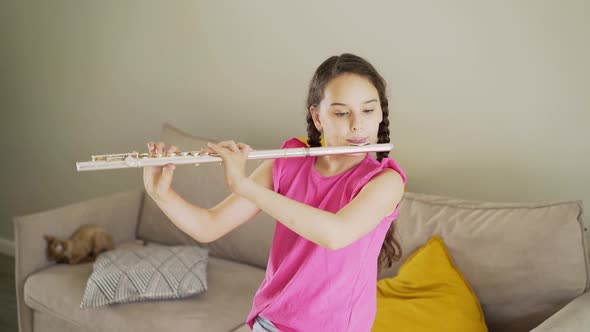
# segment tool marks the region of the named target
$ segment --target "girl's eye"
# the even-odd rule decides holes
[[[335,113],[336,116],[341,117],[346,115],[348,113],[344,112],[337,112],[339,113]]]
[[[370,110],[366,110],[363,112],[368,113],[375,111],[372,109],[368,109]]]

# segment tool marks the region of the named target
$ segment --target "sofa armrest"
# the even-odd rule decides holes
[[[83,224],[95,224],[105,228],[112,234],[114,245],[136,239],[136,230],[144,194],[143,190],[129,192],[123,192],[80,202],[45,211],[22,216],[14,216],[15,270],[15,277],[19,331],[32,332],[32,310],[25,305],[24,298],[24,284],[27,276],[52,264],[46,257],[46,242],[42,235],[49,234],[65,240]]]
[[[565,332],[590,331],[590,292],[586,292],[579,296],[569,303],[559,311],[545,321],[540,325],[530,332],[544,332],[555,331]]]

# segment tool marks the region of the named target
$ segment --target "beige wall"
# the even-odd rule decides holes
[[[588,1],[436,1],[330,2],[308,1],[8,1],[0,5],[1,70],[0,81],[2,120],[2,169],[0,238],[13,239],[12,217],[124,190],[142,188],[141,171],[129,170],[75,173],[74,162],[88,160],[91,154],[125,152],[144,148],[144,142],[158,138],[160,123],[167,121],[190,133],[220,139],[232,138],[263,148],[276,148],[284,139],[305,134],[304,103],[308,81],[316,67],[328,56],[350,51],[365,57],[377,67],[389,83],[392,108],[391,130],[396,149],[393,155],[409,174],[408,190],[496,201],[548,201],[580,199],[590,203],[590,47],[588,41],[590,5]]]

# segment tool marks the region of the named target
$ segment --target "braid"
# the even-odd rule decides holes
[[[394,220],[387,232],[378,258],[378,271],[381,271],[392,266],[394,262],[400,260],[402,253],[402,249],[400,244],[395,237],[395,220]],[[378,133],[378,143],[390,143],[389,116],[388,99],[384,94],[380,96],[381,102],[381,106],[383,113],[383,119],[379,126]],[[377,152],[377,159],[380,163],[383,158],[388,157],[389,151],[385,151],[383,152]]]
[[[389,112],[388,105],[388,101],[387,97],[383,95],[384,96],[380,96],[381,102],[381,106],[383,114],[383,121],[379,124],[378,135],[378,143],[389,143],[390,141],[389,119],[388,118]],[[377,159],[380,163],[384,157],[388,157],[389,151],[384,151],[382,152],[377,152]]]
[[[307,128],[308,142],[307,142],[310,147],[320,147],[321,145],[321,132],[316,128],[312,117],[311,112],[308,112],[306,117],[307,121]]]

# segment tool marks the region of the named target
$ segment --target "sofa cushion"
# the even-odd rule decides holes
[[[175,299],[189,297],[207,290],[207,269],[208,253],[207,249],[196,246],[170,246],[154,244],[149,244],[144,247],[129,249],[120,249],[110,250],[98,256],[93,266],[93,271],[88,279],[80,308],[84,309],[93,308],[116,303],[125,303],[159,299]]]
[[[489,329],[495,331],[504,331],[516,326],[521,330],[529,331],[587,289],[589,281],[588,260],[582,220],[582,202],[576,201],[541,204],[525,203],[503,203],[471,201],[446,197],[406,192],[400,204],[396,225],[403,252],[402,259],[391,268],[380,273],[380,278],[395,276],[402,262],[433,235],[438,235],[443,239],[455,264],[473,288],[482,305]]]
[[[140,216],[138,228],[138,238],[169,245],[180,245],[195,244],[209,248],[211,256],[228,259],[264,268],[267,264],[275,223],[274,219],[262,211],[250,221],[240,226],[219,239],[207,244],[200,244],[176,227],[154,202],[149,195],[145,194],[144,202]],[[216,163],[204,163],[197,167],[190,165],[182,165],[176,168],[173,179],[172,188],[184,198],[190,202],[204,208],[212,208],[227,197],[230,193],[225,182],[223,167]],[[206,146],[207,142],[219,140],[190,135],[166,123],[162,127],[161,139],[167,146],[175,145],[182,151],[197,151]],[[247,164],[246,173],[250,174],[263,161],[251,160]]]
[[[55,316],[72,324],[82,326],[89,330],[102,331],[167,331],[173,326],[175,331],[231,331],[243,325],[251,308],[253,297],[265,274],[263,269],[218,258],[210,257],[208,268],[208,290],[191,298],[175,300],[163,300],[111,305],[94,309],[83,310],[79,308],[86,282],[92,271],[92,264],[67,265],[59,264],[40,271],[28,277],[25,283],[24,290],[25,303],[34,310]]]
[[[44,332],[95,332],[92,330],[86,329],[82,326],[73,323],[69,321],[66,321],[50,314],[38,311],[33,311],[33,331],[37,331],[41,330]]]
[[[459,270],[454,265],[452,259],[449,255],[442,240],[437,236],[433,236],[430,240],[415,252],[401,267],[397,276],[379,280],[377,286],[377,312],[372,332],[382,331],[386,332],[395,330],[419,332],[440,331],[457,331],[488,332],[480,304],[477,298]]]

